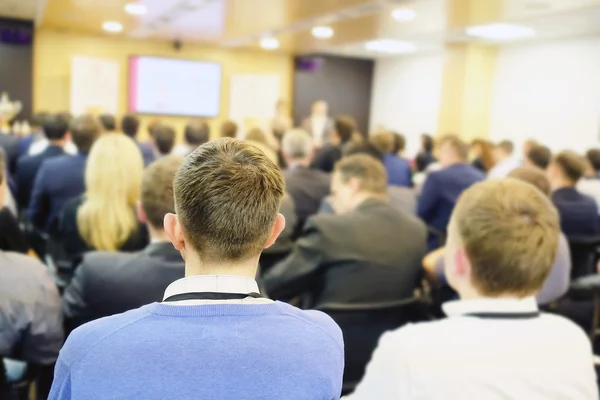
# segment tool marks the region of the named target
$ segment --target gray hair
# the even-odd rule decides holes
[[[301,159],[310,156],[313,148],[313,140],[309,133],[302,129],[293,129],[287,132],[286,132],[282,140],[282,149],[285,154],[292,159]]]

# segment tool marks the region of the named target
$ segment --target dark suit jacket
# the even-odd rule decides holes
[[[17,191],[17,203],[20,210],[28,208],[32,189],[35,181],[36,175],[42,164],[45,160],[59,156],[65,155],[63,148],[49,145],[42,153],[35,155],[21,157],[17,163],[16,179]]]
[[[589,236],[600,235],[600,218],[597,205],[594,199],[586,195],[581,194],[576,188],[564,188],[556,190],[552,195],[552,199],[559,213],[561,222],[561,228],[564,234],[568,237]]]
[[[284,175],[287,191],[294,199],[296,215],[300,220],[304,220],[318,211],[322,200],[330,193],[330,176],[324,172],[300,166],[284,171]]]
[[[310,294],[313,299],[311,306],[320,305],[327,302],[353,303],[391,301],[412,297],[414,289],[421,272],[421,262],[426,252],[426,239],[427,231],[425,225],[415,217],[395,210],[387,202],[376,199],[368,199],[352,212],[341,215],[318,214],[309,219],[302,234],[289,257],[273,267],[265,277],[264,283],[270,297],[287,299],[302,294]]]
[[[325,144],[316,154],[311,165],[312,168],[320,170],[327,173],[331,173],[334,168],[336,163],[340,160],[342,156],[342,152],[340,147],[331,145],[332,144]]]
[[[65,291],[63,297],[63,310],[69,331],[86,322],[103,317],[125,312],[153,302],[160,302],[168,285],[176,280],[184,277],[184,262],[179,252],[169,242],[151,243],[142,251],[135,253],[120,253],[94,252],[86,254],[70,284]]]
[[[6,159],[6,164],[7,168],[11,174],[14,174],[19,154],[19,138],[11,135],[0,132],[0,146],[4,151]]]
[[[51,223],[61,210],[67,201],[83,194],[85,190],[84,174],[87,161],[87,154],[79,153],[76,155],[66,155],[50,159],[43,162],[36,176],[31,195],[30,203],[28,209],[27,215],[30,222],[39,229],[46,230],[49,228]]]
[[[148,166],[150,164],[154,161],[155,161],[155,154],[151,144],[149,143],[142,143],[138,142],[138,145],[142,154],[142,157],[144,162],[144,166]]]

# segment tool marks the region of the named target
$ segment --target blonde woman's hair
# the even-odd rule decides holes
[[[138,222],[134,211],[136,203],[139,199],[143,167],[143,161],[140,150],[134,141],[125,135],[118,133],[107,133],[98,138],[91,148],[85,172],[86,193],[84,202],[77,212],[77,223],[79,231],[86,243],[96,249],[104,251],[117,251],[138,228]]]

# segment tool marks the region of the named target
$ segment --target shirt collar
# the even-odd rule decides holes
[[[458,316],[476,313],[523,313],[538,312],[538,307],[535,298],[532,296],[520,299],[516,298],[494,298],[467,300],[460,300],[444,303],[442,306],[444,313],[449,317]]]
[[[165,292],[163,299],[176,295],[184,293],[197,292],[238,293],[259,293],[259,288],[257,282],[253,279],[241,276],[223,275],[199,275],[179,279],[168,286]]]

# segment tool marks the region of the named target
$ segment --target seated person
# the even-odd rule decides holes
[[[233,121],[224,121],[220,127],[219,137],[223,138],[226,137],[233,138],[233,139],[237,138],[238,128],[237,124]]]
[[[552,154],[551,150],[547,147],[539,144],[536,144],[529,150],[524,161],[524,166],[530,166],[537,167],[543,170],[546,170],[552,158]]]
[[[514,145],[511,141],[503,140],[494,147],[493,152],[495,164],[493,168],[488,173],[488,178],[504,178],[513,170],[520,166],[521,162],[514,154]]]
[[[430,172],[427,176],[419,197],[417,207],[417,212],[420,218],[427,224],[444,235],[452,212],[457,201],[462,192],[478,181],[485,179],[484,174],[468,163],[469,146],[457,136],[449,135],[439,139],[439,161],[443,168],[437,171]],[[430,234],[429,243],[429,249],[439,248],[439,238]]]
[[[404,150],[405,144],[405,140],[402,136],[389,132],[382,132],[371,136],[370,140],[372,144],[376,146],[383,155],[383,161],[388,178],[388,185],[404,187],[413,187],[411,166],[408,161],[398,155],[398,151]],[[399,139],[398,145],[395,145],[394,135]]]
[[[146,166],[153,162],[155,158],[154,150],[150,144],[146,143],[140,143],[137,139],[140,123],[139,118],[134,114],[129,113],[123,116],[121,120],[121,130],[128,136],[135,141],[141,151],[145,166]]]
[[[337,165],[332,180],[333,205],[337,215],[319,214],[309,218],[289,257],[273,267],[264,278],[264,284],[271,297],[288,299],[300,295],[310,295],[312,299],[310,306],[317,306],[328,302],[345,303],[356,303],[400,300],[412,297],[420,275],[422,258],[425,254],[426,228],[416,217],[396,211],[388,202],[386,197],[387,179],[383,165],[372,157],[362,154],[344,157]]]
[[[288,168],[284,171],[284,176],[287,192],[291,195],[294,200],[297,216],[301,221],[305,221],[309,217],[318,212],[321,202],[330,193],[330,183],[331,179],[329,175],[321,171],[309,168],[314,152],[314,145],[312,137],[305,131],[300,129],[294,129],[284,134],[281,150]]]
[[[85,172],[86,188],[85,194],[68,202],[61,213],[51,237],[60,244],[65,253],[56,257],[75,267],[80,263],[84,253],[92,250],[109,251],[135,251],[143,249],[148,243],[148,234],[144,225],[138,221],[135,208],[139,199],[143,162],[141,154],[135,142],[127,136],[117,133],[108,133],[102,135],[92,147]]]
[[[361,382],[348,400],[469,399],[564,399],[592,400],[599,399],[591,344],[585,333],[572,322],[558,315],[540,313],[534,295],[540,291],[551,270],[559,240],[560,228],[558,214],[546,195],[530,184],[514,179],[479,182],[464,192],[455,208],[448,231],[449,235],[445,253],[445,273],[450,284],[459,294],[460,300],[445,303],[443,308],[448,317],[438,321],[409,325],[383,335]]]
[[[255,278],[260,251],[274,243],[286,223],[278,211],[285,187],[279,168],[254,146],[242,141],[224,138],[204,144],[189,155],[177,172],[173,186],[176,214],[167,214],[164,219],[164,231],[185,260],[185,277],[168,286],[162,303],[153,303],[135,310],[90,322],[72,332],[59,355],[50,399],[109,399],[117,397],[124,399],[189,399],[300,400],[337,399],[341,391],[344,358],[342,334],[338,326],[325,314],[315,311],[302,311],[285,303],[275,302],[260,296]],[[133,283],[140,277],[132,275]]]
[[[116,126],[116,119],[114,115],[107,113],[102,113],[104,114],[99,115],[99,120],[102,127],[103,132],[112,132],[116,131],[117,127]]]
[[[199,120],[192,120],[186,126],[184,132],[184,141],[185,143],[175,147],[172,154],[184,157],[188,155],[192,152],[199,146],[209,141],[210,139],[210,127],[205,121]]]
[[[569,246],[566,237],[561,233],[559,238],[558,247],[555,260],[551,270],[544,284],[541,289],[536,295],[536,299],[539,305],[546,305],[561,298],[568,291],[571,274],[571,262]],[[549,197],[551,193],[550,183],[542,170],[535,167],[521,167],[512,171],[509,175],[509,177],[522,180],[535,186]],[[446,282],[446,278],[444,272],[444,249],[442,248],[430,254],[426,257],[423,264],[428,276],[436,281]]]
[[[42,164],[38,172],[32,189],[30,202],[27,213],[28,220],[37,228],[44,231],[48,230],[56,217],[68,201],[80,195],[85,191],[84,176],[89,151],[100,132],[100,128],[95,118],[90,115],[84,115],[73,120],[69,129],[73,140],[79,152],[75,155],[65,155],[46,160]]]
[[[322,171],[326,173],[330,173],[333,171],[335,164],[342,158],[342,147],[351,141],[356,129],[355,121],[350,117],[346,116],[335,118],[334,125],[334,129],[329,138],[329,143],[326,144],[318,150],[312,162],[311,167]]]
[[[585,177],[578,182],[577,188],[580,192],[593,198],[598,206],[600,208],[600,149],[591,149],[585,154],[588,162],[588,167],[586,171]]]
[[[421,135],[421,149],[417,155],[415,159],[416,168],[417,172],[422,172],[426,171],[429,166],[437,162],[436,158],[433,155],[434,141],[431,135],[425,133]]]
[[[173,193],[173,180],[176,172],[184,159],[174,156],[168,156],[160,159],[150,165],[144,172],[141,188],[141,201],[138,207],[138,215],[141,221],[145,223],[150,234],[151,242],[143,251],[132,253],[110,252],[92,252],[85,255],[63,297],[63,310],[69,331],[86,322],[103,317],[124,312],[157,301],[161,301],[165,290],[170,283],[184,277],[184,263],[179,252],[175,249],[163,230],[163,221],[165,214],[174,212]]]
[[[155,149],[157,158],[171,154],[175,143],[175,131],[172,126],[164,124],[159,124],[153,128],[152,133],[152,142]]]
[[[559,212],[562,232],[569,238],[587,236],[594,236],[600,234],[600,217],[598,214],[598,207],[594,199],[579,192],[576,187],[577,184],[584,175],[587,167],[586,161],[583,157],[572,151],[565,151],[556,155],[549,166],[547,172],[553,190],[552,199]]]

